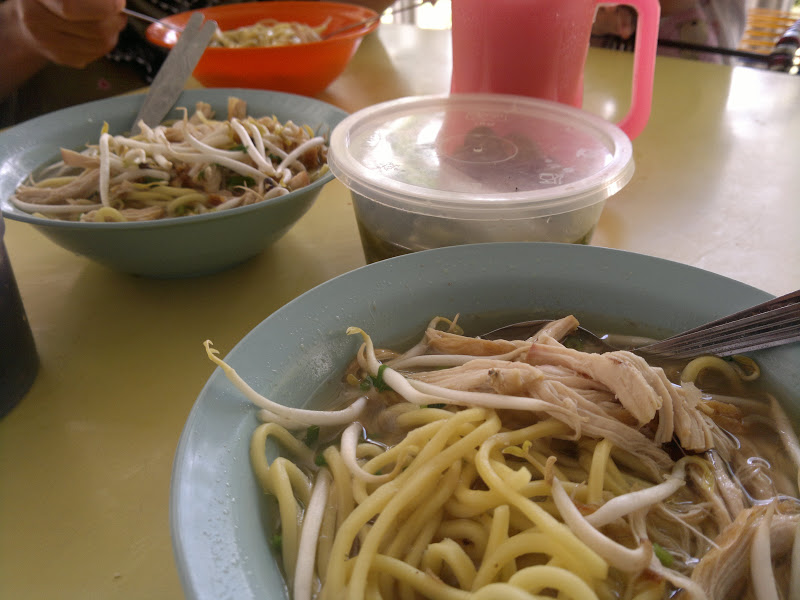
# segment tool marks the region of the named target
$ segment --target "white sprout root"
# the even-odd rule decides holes
[[[294,579],[294,600],[311,600],[313,579],[315,570],[316,552],[321,527],[326,505],[331,478],[327,469],[323,468],[317,474],[308,505],[304,514],[298,549],[297,568]]]
[[[239,376],[235,370],[217,356],[219,352],[214,349],[210,340],[205,340],[204,345],[208,358],[222,369],[225,375],[244,396],[255,405],[271,414],[284,418],[296,424],[292,429],[296,429],[313,425],[325,426],[330,425],[341,425],[351,423],[357,419],[366,405],[366,398],[362,396],[345,409],[334,411],[323,411],[292,408],[273,402],[257,392]]]

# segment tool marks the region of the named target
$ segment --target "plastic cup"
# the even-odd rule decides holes
[[[598,6],[610,4],[602,0],[457,0],[452,6],[452,26],[453,64],[451,87],[452,93],[490,93],[523,95],[568,104],[578,108],[582,107],[584,71],[594,17]],[[633,77],[630,110],[618,125],[632,140],[644,129],[650,114],[660,11],[659,0],[626,0],[623,4],[633,6],[637,13],[637,31],[634,52]]]
[[[0,214],[0,419],[9,413],[25,395],[35,379],[39,365],[39,361],[31,329],[23,305],[9,259],[4,240],[5,224]]]

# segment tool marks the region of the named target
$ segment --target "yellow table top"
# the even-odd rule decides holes
[[[348,192],[338,181],[325,187],[316,204],[284,238],[248,263],[212,276],[187,280],[150,280],[119,274],[62,250],[25,224],[7,221],[6,243],[41,358],[41,370],[29,394],[0,424],[0,595],[9,598],[153,599],[183,597],[171,549],[168,516],[170,473],[175,450],[187,415],[213,368],[201,346],[210,337],[221,348],[230,348],[275,309],[317,284],[364,264]],[[777,295],[800,288],[800,169],[800,109],[800,77],[760,70],[658,58],[652,115],[646,131],[633,143],[636,172],[630,184],[607,203],[593,243],[675,260],[734,278]],[[349,111],[395,97],[448,91],[450,68],[450,32],[384,25],[362,45],[347,71],[320,97]],[[614,121],[625,111],[630,85],[631,55],[592,49],[586,75],[585,108]]]

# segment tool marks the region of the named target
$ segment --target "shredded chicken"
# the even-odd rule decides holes
[[[567,348],[558,343],[533,343],[525,358],[526,362],[534,365],[549,364],[565,367],[578,374],[594,380],[604,385],[613,393],[623,407],[642,425],[652,422],[658,416],[655,442],[661,444],[669,442],[675,434],[684,448],[696,451],[704,451],[714,446],[717,441],[724,442],[725,438],[713,421],[697,408],[700,397],[699,391],[691,384],[676,386],[669,382],[662,368],[651,366],[641,357],[627,351],[617,351],[600,354],[590,354]]]
[[[750,553],[750,549],[756,529],[760,521],[766,517],[768,506],[765,504],[742,510],[731,525],[716,539],[717,546],[706,554],[692,572],[692,580],[701,585],[711,599],[741,598],[748,581]],[[772,518],[770,525],[770,541],[773,561],[791,551],[796,528],[800,517],[800,507],[789,501],[780,503],[779,510]]]

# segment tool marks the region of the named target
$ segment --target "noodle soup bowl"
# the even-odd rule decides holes
[[[137,275],[166,278],[199,276],[229,268],[258,254],[283,236],[312,206],[324,185],[334,178],[328,171],[309,185],[284,195],[246,206],[202,214],[138,222],[80,222],[56,220],[24,212],[13,205],[9,198],[28,176],[57,159],[61,148],[80,150],[87,143],[96,144],[104,123],[108,123],[110,134],[128,133],[142,101],[142,96],[133,95],[93,102],[65,109],[27,121],[0,134],[0,205],[5,218],[28,223],[61,247],[115,270]],[[255,116],[274,116],[282,122],[290,120],[299,125],[308,125],[320,135],[329,135],[332,128],[347,115],[338,108],[317,100],[286,93],[236,89],[186,90],[175,105],[193,110],[198,101],[208,102],[215,110],[218,118],[226,118],[228,97],[237,97],[247,102],[248,114]],[[183,114],[175,109],[167,118],[179,118]]]
[[[428,250],[376,262],[325,282],[268,316],[233,348],[216,347],[221,357],[257,392],[277,403],[296,408],[330,409],[346,368],[362,343],[361,335],[347,335],[348,326],[360,327],[371,336],[376,348],[408,349],[420,339],[433,316],[455,317],[468,335],[477,335],[504,324],[532,318],[552,318],[572,314],[592,330],[660,336],[684,330],[768,299],[771,295],[735,281],[678,263],[612,249],[557,243],[488,243],[457,246]],[[171,528],[176,560],[186,597],[190,600],[290,598],[271,539],[277,534],[278,512],[275,500],[262,492],[250,462],[249,445],[258,424],[257,411],[217,367],[204,386],[188,418],[176,452],[171,487]],[[779,398],[796,400],[800,382],[800,348],[792,346],[754,353],[763,377]],[[800,404],[785,404],[795,424],[800,416]],[[269,460],[278,455],[277,446],[267,445]],[[197,354],[205,351],[198,342]]]
[[[343,72],[365,36],[378,27],[377,13],[367,8],[345,3],[296,1],[276,1],[222,5],[183,13],[163,19],[164,23],[179,27],[185,26],[192,14],[198,12],[215,21],[223,32],[252,25],[264,19],[303,24],[315,28],[327,23],[326,32],[333,32],[372,19],[370,23],[348,29],[323,40],[308,43],[263,47],[207,47],[192,75],[206,87],[240,87],[275,90],[313,96],[323,91]],[[166,49],[174,46],[179,36],[175,29],[159,24],[152,24],[146,31],[147,40]]]

